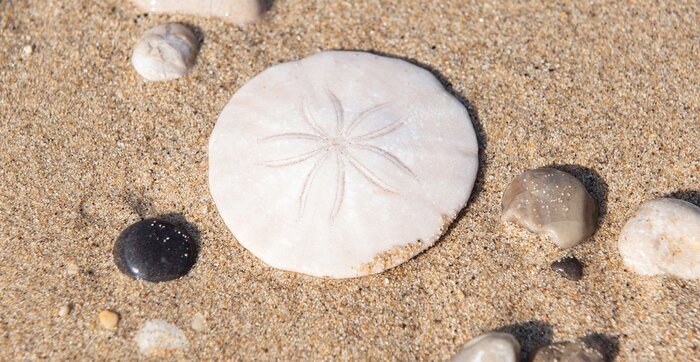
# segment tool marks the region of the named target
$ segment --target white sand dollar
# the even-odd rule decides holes
[[[377,273],[406,261],[434,243],[469,199],[478,168],[478,143],[467,111],[430,72],[404,61],[361,52],[334,52],[319,53],[298,61],[273,66],[253,78],[236,93],[222,112],[211,135],[209,149],[209,180],[212,196],[224,221],[241,244],[271,267],[317,276],[347,278]]]

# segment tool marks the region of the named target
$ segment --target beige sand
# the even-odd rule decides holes
[[[615,244],[620,228],[642,201],[671,193],[697,202],[700,183],[699,4],[691,2],[662,5],[636,1],[600,3],[566,2],[562,5],[510,4],[437,0],[337,1],[276,0],[264,21],[242,30],[215,19],[141,14],[127,1],[35,1],[0,0],[0,359],[135,359],[140,355],[133,337],[147,319],[161,319],[184,330],[190,347],[172,356],[181,359],[225,358],[445,360],[475,335],[504,328],[518,335],[526,352],[546,341],[585,337],[608,341],[608,352],[625,361],[700,359],[700,282],[660,277],[639,277],[624,268]],[[441,241],[414,259],[381,275],[347,281],[327,281],[269,269],[234,241],[215,210],[207,186],[207,140],[219,112],[237,88],[266,67],[326,49],[363,49],[410,59],[432,69],[471,107],[481,134],[482,169],[471,201]],[[499,221],[501,194],[508,182],[525,169],[555,164],[578,175],[605,205],[600,230],[589,240],[569,251],[560,251],[548,241]],[[202,246],[199,261],[188,277],[161,285],[133,281],[120,274],[112,262],[111,245],[122,228],[141,217],[163,215],[193,223]],[[131,47],[144,30],[170,20],[195,25],[205,40],[195,68],[186,78],[170,82],[145,84],[130,66]],[[587,264],[582,281],[573,283],[548,270],[550,261],[571,252]],[[122,317],[114,332],[99,327],[97,313],[112,308]],[[189,327],[197,312],[205,316],[207,328],[200,332]],[[73,306],[68,316],[58,316],[63,305]]]

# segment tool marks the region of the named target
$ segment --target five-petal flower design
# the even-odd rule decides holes
[[[299,196],[299,215],[301,216],[305,208],[310,190],[320,168],[327,162],[334,162],[337,169],[333,205],[329,217],[331,221],[338,215],[343,204],[348,170],[354,170],[371,184],[388,193],[397,193],[399,192],[357,155],[357,151],[365,151],[386,161],[408,176],[415,178],[415,174],[408,166],[392,153],[385,149],[372,144],[370,142],[393,132],[404,126],[407,116],[394,120],[371,131],[362,133],[358,132],[358,126],[375,113],[391,106],[391,102],[382,103],[369,108],[348,120],[342,103],[332,91],[326,90],[327,95],[332,105],[335,116],[335,132],[326,132],[312,116],[306,100],[302,100],[302,119],[309,132],[290,132],[277,134],[261,139],[262,142],[273,142],[283,140],[295,140],[315,143],[315,147],[308,151],[286,157],[265,162],[266,167],[284,167],[298,164],[308,161],[312,163],[302,185]]]

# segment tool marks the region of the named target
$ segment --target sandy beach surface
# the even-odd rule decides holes
[[[511,332],[524,344],[524,356],[547,342],[582,338],[602,344],[608,357],[621,361],[688,361],[700,359],[700,282],[666,277],[640,277],[625,268],[617,250],[617,238],[624,223],[644,200],[668,195],[700,203],[700,6],[694,1],[522,2],[434,0],[276,1],[261,22],[241,29],[219,20],[180,15],[146,15],[126,1],[0,0],[0,360],[134,360],[143,358],[133,338],[146,321],[159,318],[183,330],[189,346],[166,357],[179,360],[215,359],[236,360],[446,360],[471,338],[496,329]],[[269,66],[330,49],[364,50],[405,59],[432,70],[469,108],[480,142],[480,172],[470,201],[440,242],[409,262],[379,275],[344,281],[318,279],[268,268],[236,242],[219,216],[207,189],[207,141],[221,108],[244,83]],[[553,165],[580,178],[602,206],[599,229],[592,238],[570,250],[559,250],[546,239],[500,221],[501,194],[510,180],[525,169]],[[122,229],[141,218],[159,216],[185,224],[201,245],[198,262],[186,278],[157,284],[132,280],[120,273],[112,260],[112,245]],[[196,65],[186,79],[146,84],[130,66],[131,48],[145,29],[172,20],[191,25],[203,41]],[[563,255],[574,255],[585,263],[583,280],[574,283],[550,271],[549,263]],[[116,330],[106,330],[97,323],[97,314],[108,308],[122,317]],[[207,328],[191,329],[193,316],[202,314]]]

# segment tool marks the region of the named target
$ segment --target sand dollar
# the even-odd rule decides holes
[[[211,135],[209,147],[209,180],[211,193],[223,220],[244,247],[272,267],[318,276],[345,278],[377,273],[406,261],[434,243],[469,199],[478,168],[478,143],[467,111],[430,72],[405,61],[361,52],[321,52],[301,60],[273,66],[253,78],[236,93],[222,112]]]

